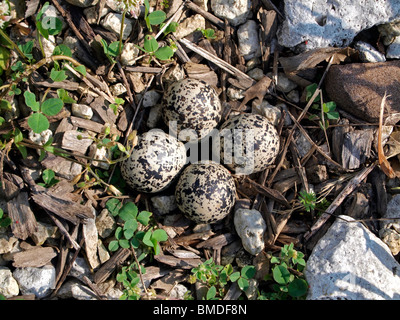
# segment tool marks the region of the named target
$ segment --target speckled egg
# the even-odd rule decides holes
[[[235,201],[236,190],[234,181],[229,171],[223,166],[217,163],[211,162],[201,162],[192,164],[185,168],[179,178],[175,192],[176,202],[179,209],[190,219],[199,224],[206,223],[214,223],[226,217],[230,212],[234,205]]]
[[[222,109],[220,101],[214,88],[203,81],[194,79],[187,78],[176,82],[169,86],[164,95],[163,100],[163,117],[164,121],[169,127],[170,131],[182,141],[197,140],[196,138],[201,139],[211,132],[220,122]]]
[[[131,156],[121,164],[121,173],[123,178],[132,189],[143,192],[149,193],[153,193],[161,191],[168,187],[186,163],[186,149],[182,142],[160,130],[152,130],[138,136],[138,142],[132,151]]]
[[[220,154],[221,162],[236,174],[249,174],[259,172],[265,169],[270,165],[274,163],[279,151],[280,141],[278,133],[274,126],[270,123],[268,119],[260,115],[248,113],[244,113],[233,117],[224,122],[220,129]]]

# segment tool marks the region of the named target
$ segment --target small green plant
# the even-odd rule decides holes
[[[116,251],[120,247],[138,249],[141,244],[148,248],[151,248],[154,254],[159,254],[161,250],[158,242],[166,241],[168,237],[166,233],[163,229],[156,229],[152,226],[148,226],[152,213],[147,211],[138,212],[137,206],[133,202],[128,202],[121,207],[118,199],[112,199],[107,202],[106,206],[113,216],[117,216],[124,221],[123,226],[119,226],[115,231],[115,237],[116,239],[110,242],[108,247],[110,251]],[[139,225],[144,230],[139,230]]]
[[[263,294],[261,295],[270,299],[274,299],[285,300],[290,298],[295,299],[303,299],[307,293],[308,289],[308,285],[302,272],[306,264],[303,253],[294,249],[294,245],[292,242],[290,245],[286,245],[282,248],[279,257],[271,257],[271,264],[275,264],[272,268],[272,278],[275,282],[272,287],[276,293]]]
[[[152,26],[157,26],[164,22],[166,18],[166,14],[165,12],[161,10],[157,10],[150,13],[149,14],[150,9],[150,5],[148,0],[144,0],[145,10],[144,18],[148,29],[151,33],[152,31],[153,33]]]
[[[314,192],[307,192],[303,190],[299,192],[299,199],[300,203],[304,206],[306,211],[309,212],[315,209],[316,205],[317,198]]]
[[[322,104],[321,108],[321,96],[319,93],[314,100],[311,108],[320,111],[320,116],[316,115],[311,115],[309,119],[312,120],[316,119],[320,119],[319,123],[321,128],[326,130],[329,126],[329,120],[335,120],[339,119],[339,114],[336,110],[336,104],[333,100]],[[314,94],[317,89],[318,85],[314,83],[306,87],[306,101],[308,102]]]
[[[128,266],[122,267],[121,271],[116,275],[116,280],[122,284],[124,288],[123,294],[120,296],[120,300],[140,300],[142,291],[139,285],[141,275],[147,274],[145,267],[139,264],[139,265],[135,262],[134,262]],[[143,254],[137,258],[138,263],[146,256]],[[139,273],[139,267],[141,268]]]
[[[42,178],[44,182],[45,183],[38,183],[38,185],[39,185],[46,188],[53,186],[59,182],[59,180],[55,178],[55,173],[53,170],[49,169],[45,169],[42,174]]]
[[[174,52],[173,48],[170,46],[159,47],[159,45],[156,39],[151,35],[146,35],[144,39],[144,41],[143,48],[139,46],[135,45],[137,48],[150,55],[150,61],[151,61],[153,57],[163,61],[164,60],[168,60],[173,56]]]
[[[123,47],[122,44],[120,49],[119,46],[120,42],[118,41],[113,42],[108,45],[106,41],[103,39],[100,40],[100,41],[103,47],[104,53],[110,62],[111,64],[116,63],[115,59],[119,54],[121,49],[122,51]]]
[[[2,209],[0,207],[0,227],[6,228],[11,225],[12,221],[10,217],[6,217]]]
[[[63,101],[59,98],[52,98],[45,100],[43,98],[41,102],[37,101],[34,93],[25,90],[24,96],[26,105],[31,108],[33,112],[28,118],[28,125],[34,132],[39,134],[49,128],[49,122],[46,116],[55,116],[60,112],[64,105]]]
[[[249,279],[253,278],[256,271],[254,266],[246,266],[242,268],[240,272],[234,270],[231,264],[223,266],[215,264],[212,258],[211,258],[191,270],[192,274],[189,279],[189,282],[193,284],[198,281],[207,286],[208,290],[204,299],[209,300],[220,300],[225,296],[228,282],[236,282],[241,290],[244,291],[249,287]]]
[[[215,39],[216,38],[215,31],[215,30],[210,28],[204,29],[199,28],[198,30],[201,31],[201,32],[203,36],[204,37],[209,40]]]

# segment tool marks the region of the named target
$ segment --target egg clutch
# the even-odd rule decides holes
[[[187,217],[197,223],[214,223],[223,219],[229,214],[235,203],[236,193],[235,184],[231,172],[237,175],[246,175],[262,171],[274,162],[279,151],[279,136],[274,126],[263,116],[250,113],[244,113],[233,116],[221,124],[222,107],[216,91],[204,81],[187,78],[171,84],[164,93],[162,111],[163,120],[169,129],[169,134],[159,129],[153,129],[138,136],[138,141],[129,158],[121,163],[121,173],[123,178],[132,189],[146,193],[155,193],[165,190],[176,180],[175,195],[178,208]],[[192,150],[194,146],[212,136],[212,159],[204,159],[196,162],[198,150]],[[190,151],[191,157],[187,156],[188,146],[192,146]]]

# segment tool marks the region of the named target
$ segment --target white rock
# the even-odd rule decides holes
[[[204,29],[206,28],[205,23],[205,19],[202,15],[198,14],[196,14],[192,16],[183,20],[179,23],[179,25],[174,33],[174,36],[179,40],[194,32],[198,29]]]
[[[49,35],[49,39],[47,39],[43,37],[41,39],[43,47],[43,50],[46,57],[49,57],[53,55],[53,52],[55,48],[57,45],[55,39],[56,38],[52,35]]]
[[[178,64],[171,66],[165,73],[162,77],[163,82],[168,86],[169,85],[177,81],[184,79],[185,75],[185,73],[183,69],[180,65],[181,64]]]
[[[75,279],[73,279],[66,282],[62,285],[57,293],[57,297],[61,299],[70,299],[72,298],[78,300],[98,300],[96,295],[91,289],[84,285],[79,281]]]
[[[251,0],[211,0],[211,8],[214,14],[218,17],[224,19],[225,17],[232,26],[237,26],[245,22],[247,18],[250,13],[251,4]]]
[[[307,50],[320,47],[337,46],[339,47],[348,46],[359,32],[377,25],[390,22],[399,17],[400,13],[400,2],[381,0],[366,0],[362,1],[344,0],[333,1],[319,0],[285,0],[285,10],[284,14],[286,18],[277,33],[279,43],[285,47],[294,47],[302,43],[302,49]]]
[[[87,219],[85,224],[83,224],[82,229],[83,236],[85,240],[84,245],[87,259],[92,269],[96,269],[100,264],[100,262],[97,254],[98,250],[98,232],[96,227],[95,218],[90,218],[92,219]],[[94,214],[96,217],[96,212],[94,208],[91,209]]]
[[[400,38],[398,35],[388,47],[386,53],[386,58],[389,59],[400,59]]]
[[[9,268],[0,266],[0,294],[8,298],[19,295],[19,287],[17,282],[13,277],[11,272]]]
[[[54,27],[50,24],[52,23],[51,18],[54,17],[59,19],[62,23],[62,29],[66,29],[65,28],[67,25],[63,17],[56,8],[56,7],[50,4],[47,8],[45,12],[43,13],[42,20],[46,22],[47,25],[47,22],[49,27]],[[45,19],[44,17],[49,17]],[[46,20],[43,20],[44,19]]]
[[[127,92],[127,90],[125,86],[121,83],[116,83],[116,84],[110,87],[110,89],[111,93],[115,96],[118,96],[123,94]]]
[[[98,146],[94,144],[90,146],[89,156],[96,160],[91,163],[95,166],[106,170],[108,170],[110,166],[110,164],[102,161],[106,161],[109,159],[109,154],[107,148],[104,146],[98,148]],[[97,161],[100,160],[102,160],[101,161]]]
[[[178,208],[177,207],[174,194],[170,196],[166,196],[162,195],[164,196],[154,196],[150,199],[154,207],[158,212],[160,214],[166,214],[171,212]]]
[[[188,290],[184,285],[180,284],[176,284],[170,292],[169,297],[171,299],[184,300],[185,295]]]
[[[328,299],[371,300],[398,300],[400,296],[400,266],[391,253],[387,246],[377,237],[359,222],[346,222],[355,220],[347,216],[342,215],[333,224],[312,250],[305,269],[305,277],[310,287],[307,298],[311,300]]]
[[[355,49],[359,51],[360,57],[360,59],[364,62],[385,62],[386,60],[385,55],[376,50],[373,46],[368,43],[360,41],[358,41],[354,46]]]
[[[0,254],[3,254],[11,252],[12,250],[18,242],[18,238],[12,236],[6,233],[0,233]]]
[[[51,130],[49,129],[47,129],[39,134],[35,133],[31,130],[29,132],[29,139],[33,142],[40,145],[44,145],[52,136],[53,135]]]
[[[99,236],[104,239],[108,237],[112,234],[116,227],[116,223],[114,218],[111,213],[107,209],[103,209],[100,213],[96,218],[96,225],[98,232]]]
[[[85,8],[91,6],[93,6],[97,4],[98,0],[66,0],[67,2],[71,4],[79,7],[83,7]]]
[[[261,56],[261,51],[258,33],[259,27],[257,23],[253,20],[248,20],[247,22],[240,26],[237,32],[238,41],[239,45],[239,51],[246,61],[247,60]]]
[[[71,271],[70,271],[69,275],[80,280],[82,280],[84,276],[88,277],[90,279],[92,276],[92,272],[91,274],[90,268],[85,258],[78,256],[75,260],[72,265]],[[70,254],[70,259],[72,256],[72,254]]]
[[[382,241],[387,245],[394,256],[398,254],[400,251],[400,234],[394,230],[386,228],[383,228],[379,230],[379,236]]]
[[[98,253],[101,265],[102,264],[106,262],[106,261],[110,259],[110,255],[106,248],[100,239],[98,241]]]
[[[47,265],[37,268],[34,267],[16,268],[12,275],[16,280],[18,282],[21,293],[25,295],[33,294],[39,299],[43,298],[49,295],[55,287],[55,280],[56,272],[54,266]]]
[[[122,14],[114,13],[111,12],[106,15],[106,17],[101,21],[101,25],[106,29],[117,34],[118,35],[120,34],[122,19]],[[125,18],[123,33],[123,40],[126,40],[130,34],[132,30],[132,26],[133,20],[126,17]]]
[[[149,90],[144,94],[142,104],[143,107],[152,107],[156,105],[162,96],[162,95],[155,90]]]
[[[261,104],[258,103],[258,101],[253,101],[252,106],[252,113],[258,114],[263,116],[267,118],[274,126],[277,126],[280,120],[282,113],[280,108],[272,105],[266,100],[263,100]]]
[[[135,57],[136,59],[139,53],[139,49],[132,43],[125,43],[123,47],[120,59],[122,65],[133,65],[135,62]]]
[[[382,38],[383,42],[383,44],[387,46],[391,44],[393,42],[394,38],[400,35],[400,20],[396,20],[392,22],[379,25],[377,28]]]
[[[244,98],[244,90],[236,88],[237,87],[229,87],[227,90],[227,94],[228,98],[232,101],[240,100]]]
[[[260,212],[256,210],[244,209],[241,208],[235,211],[234,216],[234,221],[235,229],[242,241],[243,248],[252,255],[256,255],[261,252],[264,248],[264,235],[267,227],[265,222]]]
[[[73,115],[81,118],[90,120],[91,119],[93,115],[93,111],[91,107],[88,106],[83,104],[73,103],[71,106],[71,110]]]

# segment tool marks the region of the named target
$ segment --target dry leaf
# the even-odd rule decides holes
[[[244,94],[244,98],[242,102],[239,107],[239,112],[245,106],[247,102],[255,98],[257,98],[259,102],[260,103],[261,103],[264,97],[269,91],[269,87],[272,81],[269,77],[265,76],[254,85],[248,89],[246,91]]]
[[[378,161],[382,171],[390,178],[394,178],[397,176],[396,175],[385,155],[383,150],[382,139],[382,129],[383,115],[385,103],[387,97],[385,92],[385,94],[382,100],[380,108],[380,115],[378,133]]]

